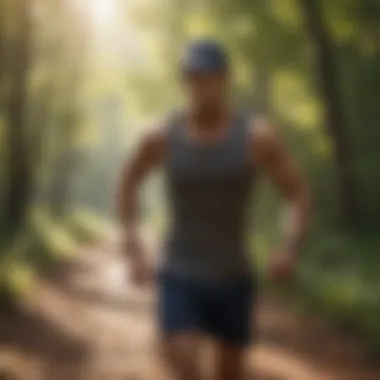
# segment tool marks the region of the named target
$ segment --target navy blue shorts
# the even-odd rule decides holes
[[[171,274],[161,274],[159,282],[159,323],[162,334],[166,336],[180,332],[195,331],[205,333],[222,342],[238,347],[245,346],[250,343],[252,335],[254,306],[256,298],[256,284],[252,278],[244,278],[223,282],[194,280]]]

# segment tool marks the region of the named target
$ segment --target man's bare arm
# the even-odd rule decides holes
[[[165,136],[163,128],[157,128],[146,133],[141,140],[130,158],[123,168],[121,178],[121,182],[119,187],[117,203],[117,211],[125,233],[129,234],[137,233],[139,221],[139,210],[138,193],[140,184],[151,171],[153,169],[159,165],[162,160]]]
[[[123,250],[128,257],[131,270],[131,278],[136,284],[145,285],[152,283],[153,279],[153,272],[150,261],[145,252],[144,245],[139,233],[139,201],[138,192],[141,183],[151,171],[161,163],[163,156],[164,144],[165,138],[163,129],[158,128],[145,134],[123,169],[118,195],[117,204],[119,217],[123,228],[122,235],[122,240]]]
[[[286,203],[285,208],[285,221],[284,226],[285,240],[285,244],[284,248],[290,252],[298,254],[301,242],[307,230],[309,222],[310,206],[310,199],[308,187],[299,170],[275,130],[274,126],[265,118],[260,118],[254,121],[252,129],[253,141],[254,162],[272,182]]]

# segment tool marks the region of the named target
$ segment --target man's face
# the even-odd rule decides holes
[[[215,106],[223,102],[227,94],[229,82],[227,73],[185,73],[183,77],[183,82],[187,98],[191,105],[200,108],[207,108]]]

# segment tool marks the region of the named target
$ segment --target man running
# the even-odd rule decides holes
[[[152,169],[159,167],[164,169],[171,221],[170,227],[163,251],[163,261],[158,275],[159,325],[165,357],[176,380],[199,380],[199,347],[202,336],[213,338],[215,356],[214,380],[237,380],[241,378],[244,352],[251,340],[256,289],[255,278],[245,237],[252,189],[258,174],[263,174],[270,178],[286,202],[287,217],[283,246],[271,257],[270,274],[276,279],[286,280],[292,277],[298,260],[300,245],[307,226],[309,203],[308,191],[304,181],[270,122],[262,116],[240,111],[233,106],[229,96],[231,75],[227,53],[215,41],[201,40],[191,43],[186,49],[181,64],[182,83],[187,99],[187,107],[177,112],[165,124],[147,132],[124,170],[119,202],[120,212],[125,233],[125,245],[134,280],[140,284],[145,284],[156,278],[137,231],[139,222],[138,193],[140,183]]]

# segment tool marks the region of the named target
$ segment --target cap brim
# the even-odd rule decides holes
[[[227,67],[223,66],[219,66],[203,64],[197,64],[191,65],[187,64],[182,66],[182,71],[185,73],[205,74],[220,73],[225,72],[227,71]]]
[[[192,59],[188,59],[184,62],[182,62],[181,66],[183,71],[187,73],[206,73],[223,72],[227,71],[228,67],[227,66],[224,62],[215,62],[207,60]]]

